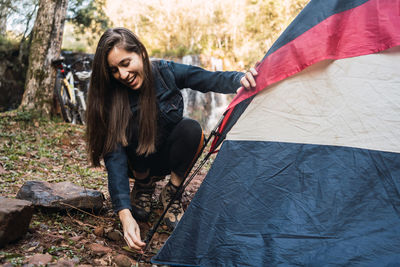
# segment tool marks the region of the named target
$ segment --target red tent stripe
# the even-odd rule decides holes
[[[249,91],[241,89],[228,107],[227,114],[218,130],[221,135],[225,130],[225,127],[235,106],[269,86],[301,71],[307,67],[313,64],[326,59],[340,59],[370,54],[385,50],[400,45],[400,0],[371,0],[352,9],[351,9],[332,15],[298,37],[280,48],[265,58],[256,68],[259,74],[256,79],[257,85],[255,90]],[[211,148],[213,151],[219,137],[216,137]],[[397,5],[397,9],[392,7]]]
[[[229,106],[228,109],[232,109],[235,105],[248,98],[270,85],[299,72],[309,66],[317,62],[327,59],[339,59],[364,55],[378,52],[395,46],[400,45],[400,1],[396,0],[397,4],[397,8],[393,8],[393,1],[377,0],[371,0],[357,7],[331,16],[273,53],[264,59],[258,67],[257,88],[252,91],[241,90]]]

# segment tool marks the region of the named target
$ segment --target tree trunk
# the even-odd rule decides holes
[[[51,115],[54,110],[53,106],[53,91],[56,75],[56,71],[51,65],[51,61],[60,56],[65,18],[67,8],[68,0],[40,0],[39,7],[32,34],[33,36],[29,57],[29,65],[25,85],[25,90],[20,109],[35,110],[41,114],[47,116]]]

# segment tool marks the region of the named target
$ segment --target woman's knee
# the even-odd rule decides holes
[[[170,169],[179,176],[183,177],[202,146],[203,134],[200,124],[194,120],[185,118],[175,127],[173,133],[171,133],[168,153]]]
[[[177,136],[179,135],[179,138],[182,138],[190,142],[190,143],[195,142],[199,142],[200,139],[202,135],[202,129],[199,123],[195,120],[187,118],[183,118],[178,124],[175,128],[174,131]]]
[[[203,133],[200,125],[197,121],[190,119],[185,118],[180,122],[178,123],[174,129],[169,137],[169,155],[182,155],[178,157],[181,158],[184,154],[189,157],[197,151],[202,139]]]

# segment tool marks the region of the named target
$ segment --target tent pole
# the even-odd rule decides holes
[[[138,263],[141,261],[142,257],[146,252],[149,249],[151,241],[159,226],[164,218],[166,213],[171,206],[173,202],[181,196],[186,188],[197,174],[207,161],[214,151],[209,151],[192,174],[190,176],[186,181],[187,175],[183,181],[179,186],[176,193],[174,195],[161,215],[157,221],[153,226],[148,232],[144,241],[146,244],[142,254],[139,255],[137,262]],[[206,139],[202,148],[196,159],[190,167],[190,171],[186,172],[189,174],[193,168],[195,164],[203,153],[208,144],[212,137],[216,136],[217,130],[225,117],[225,113],[219,121],[216,126],[211,132],[208,138]]]

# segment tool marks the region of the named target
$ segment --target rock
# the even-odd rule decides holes
[[[4,198],[0,198],[0,248],[11,242],[16,240],[25,235],[28,230],[29,226],[33,213],[34,209],[32,203],[28,201],[15,199]]]
[[[48,254],[36,254],[31,258],[29,259],[28,264],[39,266],[45,266],[52,261],[52,256]]]
[[[36,206],[44,208],[69,209],[73,207],[85,210],[98,211],[103,207],[104,195],[98,191],[85,188],[74,184],[70,182],[52,183],[41,181],[28,181],[22,186],[17,194],[17,198],[30,201]]]
[[[112,252],[112,249],[108,247],[106,247],[102,245],[94,243],[94,244],[89,245],[88,247],[93,253],[97,255],[101,255]]]
[[[129,267],[135,264],[136,264],[136,262],[134,263],[129,257],[125,255],[120,254],[115,257],[114,258],[113,260],[116,265],[120,267]]]

